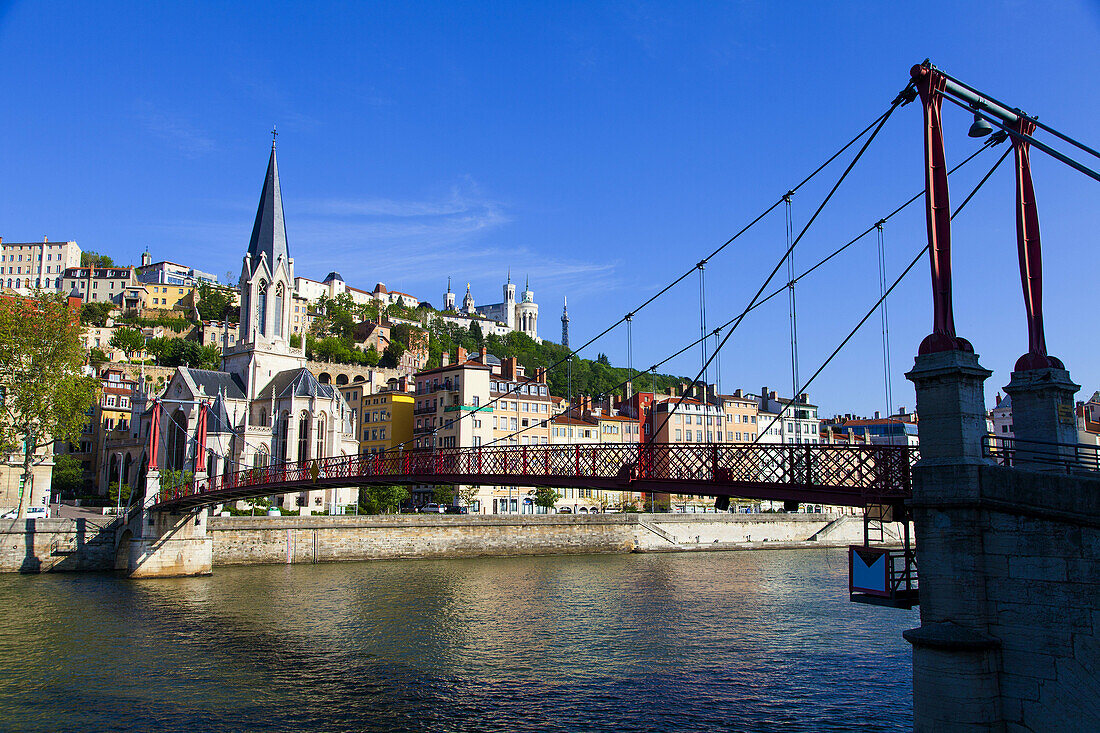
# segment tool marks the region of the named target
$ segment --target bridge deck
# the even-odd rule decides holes
[[[159,510],[190,509],[234,500],[324,488],[384,484],[427,485],[440,484],[547,486],[557,488],[589,488],[619,491],[720,496],[854,506],[902,500],[910,495],[911,479],[910,468],[917,451],[907,447],[881,446],[741,444],[640,445],[624,443],[521,446],[395,451],[373,456],[342,456],[251,469],[223,475],[182,487],[165,487],[155,508]]]

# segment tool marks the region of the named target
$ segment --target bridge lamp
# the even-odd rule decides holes
[[[981,114],[976,107],[973,112],[974,120],[968,131],[968,136],[972,138],[979,138],[989,136],[993,131],[993,126]]]

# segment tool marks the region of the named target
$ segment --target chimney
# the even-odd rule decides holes
[[[465,348],[459,346],[456,351],[457,355],[455,364],[461,364],[467,361],[467,352]]]
[[[487,346],[482,346],[479,351],[480,356],[480,360],[483,365],[488,365],[487,358]]]
[[[766,401],[769,397],[769,392],[767,386],[762,386],[760,393],[762,401]]]
[[[775,390],[771,390],[773,391],[770,391],[768,396],[773,400],[777,400],[777,393]]]
[[[880,419],[880,411],[876,410],[874,413],[874,419]]]
[[[798,401],[803,404],[808,404],[808,393],[801,393],[798,398]]]
[[[902,405],[899,409],[899,413],[898,414],[903,416],[907,414],[906,412],[906,408]]]
[[[443,352],[441,356],[441,366],[448,366],[450,363],[450,352]]]
[[[501,365],[501,375],[503,379],[510,380],[516,379],[518,359],[515,357],[508,357],[510,358],[503,359]]]
[[[743,394],[742,389],[739,388],[734,391],[733,397],[737,398],[742,398]]]

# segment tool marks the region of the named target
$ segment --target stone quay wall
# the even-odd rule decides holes
[[[654,551],[714,550],[801,546],[842,546],[862,542],[862,518],[819,514],[732,515],[726,514],[606,514],[602,515],[412,515],[279,518],[215,517],[209,520],[215,566],[263,563],[305,563],[379,559],[644,552]]]
[[[60,519],[0,519],[0,572],[98,571],[109,570],[114,567],[116,547],[114,525],[108,522],[97,525],[85,519]]]

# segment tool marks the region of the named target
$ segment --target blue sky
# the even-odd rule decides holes
[[[528,273],[540,308],[540,335],[558,340],[562,297],[568,294],[574,345],[599,332],[729,237],[882,111],[907,81],[909,67],[927,57],[951,73],[1095,145],[1100,144],[1100,5],[1093,3],[895,3],[564,3],[222,4],[0,2],[0,41],[5,113],[0,118],[0,233],[6,240],[65,239],[134,263],[142,250],[216,273],[239,272],[262,182],[272,125],[276,123],[288,234],[297,274],[319,279],[335,268],[352,284],[369,289],[379,281],[439,305],[448,274],[460,294],[468,280],[479,303],[497,302],[507,269],[520,284]],[[1045,253],[1048,344],[1088,394],[1100,387],[1094,313],[1100,185],[1035,152],[1035,174]],[[1011,166],[1005,164],[955,222],[956,324],[995,373],[986,388],[990,402],[1027,342],[1015,249]],[[805,266],[857,233],[922,187],[920,110],[912,104],[897,113],[799,247],[796,261]],[[799,285],[801,374],[808,377],[878,296],[875,244],[870,238]],[[772,387],[789,394],[791,381],[786,301],[778,299],[748,317],[722,353],[722,389]],[[724,321],[742,309],[783,250],[784,222],[778,211],[707,266],[708,323]],[[823,414],[884,409],[880,328],[874,318],[810,389]],[[699,334],[698,281],[693,277],[635,317],[633,364],[651,364]],[[890,299],[894,405],[913,405],[912,388],[902,375],[931,323],[927,264],[921,263]],[[895,276],[924,243],[923,213],[914,206],[886,227],[888,270]],[[949,161],[957,162],[976,148],[961,110],[945,110]],[[796,196],[793,211],[799,229],[843,168],[835,166]],[[957,204],[995,157],[986,153],[951,181]],[[621,328],[589,349],[626,364],[626,338]],[[666,369],[693,375],[700,362],[696,349]]]

